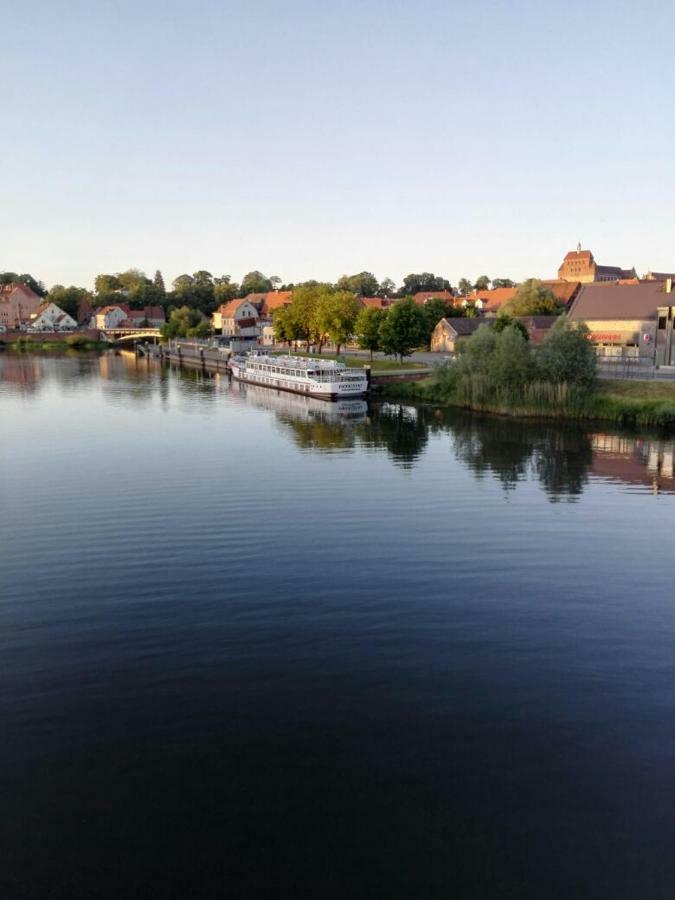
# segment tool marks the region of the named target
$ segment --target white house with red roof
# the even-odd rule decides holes
[[[160,306],[149,306],[138,309],[132,309],[126,304],[115,304],[106,306],[96,310],[92,320],[92,327],[102,330],[141,328],[145,327],[160,328],[166,323],[165,310]]]
[[[117,305],[107,305],[96,310],[93,323],[94,327],[100,330],[112,329],[120,327],[122,323],[128,318],[129,312],[129,307],[125,304],[119,304]]]
[[[56,304],[52,302],[44,302],[31,317],[30,325],[33,330],[40,331],[70,331],[77,328],[77,321],[63,310]]]
[[[215,331],[231,337],[257,337],[260,315],[256,305],[247,298],[232,300],[220,306],[214,313],[212,317],[212,324]]]

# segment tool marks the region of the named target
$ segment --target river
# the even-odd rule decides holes
[[[386,403],[332,405],[135,360],[131,354],[36,356],[0,353],[0,695],[1,897],[6,898],[542,898],[671,898],[675,893],[675,487],[672,440],[600,429],[516,422]]]

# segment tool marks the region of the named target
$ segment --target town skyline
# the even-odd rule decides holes
[[[160,268],[168,279],[207,266],[236,275],[257,268],[294,282],[367,269],[398,280],[406,271],[435,270],[456,278],[492,274],[519,279],[553,274],[560,249],[582,242],[603,259],[618,259],[638,268],[671,268],[675,242],[671,153],[675,124],[663,111],[671,107],[669,41],[675,29],[674,5],[656,1],[633,8],[602,1],[592,4],[518,2],[504,6],[483,0],[470,5],[436,0],[384,9],[378,3],[349,0],[337,9],[300,0],[281,6],[260,0],[245,5],[176,4],[121,2],[88,7],[31,2],[11,10],[4,56],[5,113],[14,133],[3,145],[0,173],[2,267],[39,272],[47,283],[88,284],[97,272]],[[637,35],[650,53],[636,53]]]
[[[203,260],[195,262],[193,267],[187,266],[176,270],[175,264],[168,270],[161,266],[123,263],[116,267],[95,269],[84,279],[46,278],[37,261],[33,266],[9,265],[11,261],[0,259],[0,272],[11,271],[18,274],[29,273],[44,285],[47,290],[57,285],[82,287],[93,292],[95,279],[101,275],[138,270],[151,278],[156,271],[161,271],[168,290],[174,281],[182,275],[206,270],[215,278],[229,276],[232,282],[239,283],[246,274],[257,271],[269,278],[278,277],[278,285],[299,284],[311,281],[337,283],[340,278],[366,272],[373,274],[379,283],[387,279],[395,281],[397,291],[401,289],[405,277],[412,273],[431,273],[448,280],[455,290],[460,280],[467,279],[473,283],[485,275],[491,282],[497,279],[510,279],[518,283],[533,278],[544,280],[556,280],[564,254],[579,247],[590,251],[597,261],[625,262],[627,268],[632,266],[639,278],[653,271],[671,272],[675,267],[675,244],[670,258],[664,257],[662,263],[652,260],[644,265],[637,263],[630,256],[619,259],[618,254],[606,253],[602,247],[598,254],[595,244],[578,241],[556,252],[546,254],[555,261],[548,271],[533,271],[534,267],[522,267],[521,271],[516,272],[516,266],[507,264],[503,270],[489,264],[470,273],[458,265],[452,273],[447,266],[433,266],[428,264],[415,267],[401,268],[400,274],[382,273],[372,266],[357,268],[346,266],[333,277],[326,277],[325,273],[316,273],[297,278],[286,277],[284,272],[259,265],[241,269],[241,274],[229,267],[205,267]]]

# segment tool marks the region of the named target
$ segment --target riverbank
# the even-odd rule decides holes
[[[421,381],[384,386],[380,394],[388,399],[407,400],[418,403],[469,409],[478,412],[520,418],[540,418],[605,421],[624,427],[645,427],[675,430],[675,384],[668,382],[640,381],[601,381],[594,390],[584,392],[578,391],[570,394],[559,403],[519,403],[470,405],[441,390],[433,377]]]
[[[111,343],[99,341],[77,336],[69,336],[61,340],[42,340],[34,338],[22,338],[2,346],[20,352],[79,350],[89,351],[110,349]]]

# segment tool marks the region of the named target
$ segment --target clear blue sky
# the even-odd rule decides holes
[[[563,253],[581,240],[603,264],[675,269],[675,3],[671,0],[549,0],[475,0],[463,4],[452,0],[243,0],[239,2],[157,0],[0,1],[2,64],[0,79],[4,130],[0,151],[0,270],[28,271],[46,281],[91,285],[95,274],[136,266],[150,273],[160,267],[168,283],[178,274],[202,268],[237,279],[254,267],[290,282],[370,269],[380,278],[427,270],[450,277],[554,275]]]

